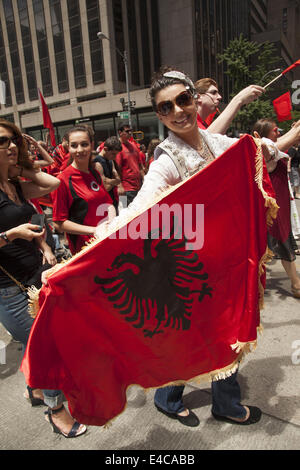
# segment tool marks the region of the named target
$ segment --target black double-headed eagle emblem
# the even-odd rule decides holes
[[[149,231],[148,238],[143,241],[143,257],[139,257],[134,253],[122,253],[115,258],[108,272],[115,271],[115,276],[103,278],[95,276],[94,280],[96,284],[100,285],[103,292],[116,310],[135,328],[143,328],[144,337],[152,337],[157,334],[163,333],[165,328],[171,327],[176,329],[189,330],[191,322],[192,305],[194,301],[193,294],[198,294],[199,303],[206,296],[212,297],[212,288],[207,284],[208,274],[203,269],[203,263],[199,261],[198,253],[185,248],[187,239],[183,236],[178,240],[174,234],[176,225],[173,217],[170,236],[166,239],[162,237],[162,230]],[[192,291],[189,286],[195,279],[201,284],[201,289]],[[154,329],[147,328],[147,323],[154,314],[156,324]]]

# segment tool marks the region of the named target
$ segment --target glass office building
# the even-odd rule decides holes
[[[131,97],[135,105],[132,115],[133,126],[135,130],[143,128],[146,140],[158,135],[158,123],[149,103],[146,93],[153,71],[160,66],[159,45],[158,0],[110,0],[0,0],[0,78],[6,84],[6,102],[0,107],[0,116],[14,121],[27,132],[39,139],[44,138],[46,132],[43,128],[38,93],[39,88],[46,101],[59,141],[67,129],[79,122],[90,124],[94,129],[97,141],[116,134],[121,119],[118,114],[123,111],[122,101],[127,103],[127,94],[124,62],[117,49],[123,54],[127,50]],[[96,34],[102,30],[111,41],[99,40]]]

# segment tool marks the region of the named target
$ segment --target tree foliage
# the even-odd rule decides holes
[[[274,45],[269,42],[259,43],[247,40],[242,34],[238,37],[230,41],[227,48],[218,57],[219,62],[225,64],[225,74],[229,76],[232,84],[232,96],[236,95],[241,90],[251,84],[255,84],[264,85],[275,77],[277,73],[268,73],[274,69],[280,60],[276,53]],[[232,124],[232,127],[238,127],[244,131],[249,132],[256,121],[261,118],[268,117],[276,118],[273,107],[267,91],[262,97],[244,107],[237,115]]]

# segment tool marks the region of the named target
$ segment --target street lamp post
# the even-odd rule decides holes
[[[113,46],[118,53],[122,58],[124,64],[125,70],[126,88],[128,103],[128,119],[130,128],[132,128],[131,116],[131,112],[130,91],[129,83],[128,64],[128,57],[126,49],[123,54],[117,47]],[[98,39],[102,41],[103,39],[107,39],[110,43],[112,45],[110,38],[107,36],[102,32],[98,32],[97,35]]]

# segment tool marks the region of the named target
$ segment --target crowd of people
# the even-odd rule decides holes
[[[110,136],[103,142],[95,142],[94,130],[84,125],[75,126],[64,135],[60,144],[51,151],[44,144],[21,132],[13,123],[0,119],[0,321],[12,336],[26,347],[33,320],[29,314],[26,286],[33,284],[39,286],[42,271],[56,264],[57,237],[66,244],[72,255],[79,252],[91,238],[101,233],[101,223],[105,220],[113,225],[131,212],[140,211],[145,207],[152,195],[161,192],[203,168],[238,140],[225,135],[234,117],[241,107],[260,97],[265,90],[257,85],[250,85],[235,96],[221,114],[218,108],[222,99],[216,81],[206,78],[193,83],[186,73],[171,67],[164,67],[154,76],[150,90],[152,106],[158,118],[170,132],[163,143],[157,137],[151,140],[146,150],[133,139],[132,130],[128,124],[120,125],[117,136]],[[300,298],[300,278],[296,270],[295,257],[299,252],[296,241],[300,233],[293,233],[291,221],[291,198],[300,198],[299,170],[300,160],[300,121],[296,122],[287,133],[281,136],[275,121],[267,117],[253,124],[253,136],[262,140],[263,153],[279,207],[278,216],[268,233],[268,244],[275,255],[279,258],[291,282],[291,293],[296,298]],[[236,372],[229,377],[212,383],[212,413],[215,419],[248,426],[259,421],[262,413],[256,406],[241,405],[241,394]],[[47,405],[46,417],[54,431],[66,437],[75,437],[84,433],[86,428],[71,417],[64,407],[61,390],[33,390],[28,386],[24,394],[32,406]],[[182,403],[183,385],[158,389],[155,394],[155,406],[161,413],[188,426],[197,426],[199,421],[196,415]],[[46,195],[52,211],[52,223],[33,224],[33,214],[44,214],[42,198]],[[185,150],[181,164],[186,169],[182,175],[178,170],[178,141]],[[126,204],[120,203],[125,196]]]

